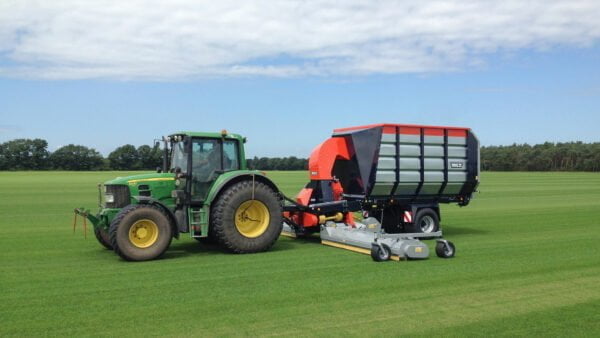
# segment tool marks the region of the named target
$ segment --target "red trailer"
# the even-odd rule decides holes
[[[363,252],[368,246],[372,255],[388,253],[390,257],[405,258],[424,258],[428,256],[427,247],[416,238],[441,238],[439,203],[456,203],[462,207],[468,204],[479,183],[479,141],[470,128],[395,124],[376,124],[364,126],[335,129],[331,138],[325,141],[315,148],[309,159],[309,171],[310,181],[291,203],[285,207],[286,230],[296,236],[320,232],[323,243],[337,246],[346,245]],[[454,248],[450,242],[439,239],[438,247],[442,249],[441,256],[454,256]],[[412,249],[398,249],[397,239],[412,240]],[[360,237],[359,245],[349,243]],[[355,217],[357,212],[362,212],[362,220]],[[387,242],[395,242],[391,247]]]

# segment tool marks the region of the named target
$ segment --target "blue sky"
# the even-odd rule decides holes
[[[411,38],[392,30],[384,39],[368,27],[354,31],[363,40],[336,45],[335,30],[323,25],[324,37],[304,40],[281,27],[279,36],[270,40],[254,35],[241,38],[252,10],[232,19],[239,27],[208,42],[200,39],[195,44],[170,46],[184,32],[148,33],[138,51],[151,40],[166,50],[155,55],[152,48],[138,53],[131,62],[132,45],[138,43],[137,34],[116,31],[114,40],[95,38],[100,27],[69,29],[67,35],[59,33],[64,26],[81,27],[75,14],[62,18],[59,14],[64,8],[50,8],[33,12],[26,6],[0,9],[0,142],[16,138],[45,138],[51,150],[72,143],[90,146],[106,154],[122,144],[150,144],[153,138],[179,130],[216,131],[224,128],[248,136],[247,152],[251,156],[308,156],[312,148],[328,137],[334,128],[382,122],[464,126],[473,128],[484,145],[571,141],[600,142],[600,30],[597,24],[558,0],[556,10],[538,16],[536,9],[500,8],[516,17],[525,12],[521,21],[515,19],[514,26],[537,20],[543,28],[557,21],[556,28],[515,34],[521,41],[507,36],[505,24],[490,27],[487,21],[480,24],[481,35],[457,38],[462,31],[467,35],[478,25],[471,22],[468,28],[462,26],[463,18],[438,33],[418,26]],[[486,11],[482,9],[455,9],[450,2],[434,10],[417,7],[409,9],[428,19],[441,22],[456,11]],[[377,16],[387,8],[335,8],[342,13],[368,12],[356,20],[386,20]],[[37,23],[24,27],[23,20],[1,24],[3,13],[38,16]],[[105,14],[86,8],[79,8],[82,17],[101,20]],[[187,32],[192,40],[204,28],[190,23]],[[55,28],[35,31],[40,20]],[[82,45],[68,53],[64,52],[65,43]],[[79,53],[97,48],[107,53]],[[143,18],[154,15],[141,13],[138,19],[143,27]],[[204,61],[195,64],[194,52]],[[591,17],[598,7],[592,2]],[[560,28],[571,19],[569,28]],[[447,30],[457,32],[449,37]],[[211,8],[218,13],[225,9]]]

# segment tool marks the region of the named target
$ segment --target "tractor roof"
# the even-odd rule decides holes
[[[182,135],[194,137],[215,138],[219,138],[223,137],[224,132],[225,134],[225,138],[243,140],[242,136],[238,134],[233,134],[225,132],[227,131],[219,132],[197,132],[186,131],[182,131],[178,132],[175,132],[169,136]]]

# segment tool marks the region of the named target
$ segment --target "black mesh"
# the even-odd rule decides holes
[[[122,185],[106,185],[106,193],[114,196],[114,203],[106,203],[106,208],[122,208],[130,204],[130,192],[128,186]]]

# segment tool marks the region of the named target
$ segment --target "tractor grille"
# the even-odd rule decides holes
[[[106,185],[106,194],[113,194],[114,198],[114,203],[106,203],[106,208],[122,208],[130,204],[130,192],[128,186],[122,185]]]

